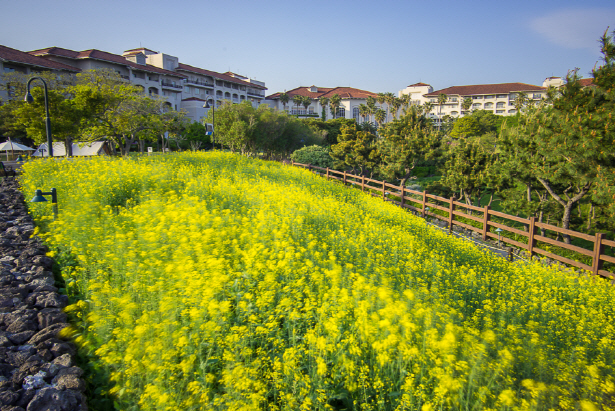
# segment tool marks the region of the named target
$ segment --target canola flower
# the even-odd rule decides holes
[[[615,290],[601,281],[555,271],[535,263],[510,263],[427,226],[425,222],[391,205],[302,170],[225,153],[188,153],[151,158],[38,161],[25,163],[22,184],[26,195],[41,187],[57,187],[61,216],[52,222],[49,208],[34,203],[31,210],[49,247],[71,253],[80,264],[64,273],[68,290],[84,299],[68,307],[85,331],[75,339],[80,348],[94,353],[97,362],[109,371],[118,408],[152,410],[600,410],[615,409],[614,340]]]

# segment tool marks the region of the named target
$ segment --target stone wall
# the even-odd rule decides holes
[[[74,365],[75,346],[57,337],[58,332],[68,325],[66,316],[62,310],[68,302],[67,296],[59,294],[51,268],[54,261],[46,256],[46,248],[37,237],[32,237],[34,223],[28,213],[26,204],[16,181],[4,178],[0,190],[0,411],[68,411],[87,410],[85,395],[85,382],[81,378],[83,371]]]

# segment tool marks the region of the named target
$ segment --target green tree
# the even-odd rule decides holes
[[[402,186],[406,186],[406,181],[412,177],[414,169],[419,162],[435,155],[440,145],[440,138],[438,134],[433,128],[431,121],[413,107],[406,115],[389,123],[380,129],[379,133],[382,139],[378,147],[382,161],[381,172],[388,179],[399,179]]]
[[[326,97],[322,96],[319,98],[319,102],[322,108],[321,116],[323,121],[326,121],[327,119],[326,109],[329,103],[329,99]]]
[[[475,136],[479,135],[481,130],[480,126],[478,122],[475,117],[469,116],[459,118],[455,122],[452,130],[449,135],[454,138],[464,138],[470,136]]]
[[[496,159],[495,155],[487,152],[475,141],[469,141],[461,139],[459,143],[452,147],[450,154],[445,166],[446,174],[442,182],[442,184],[456,191],[458,190],[461,198],[465,199],[466,204],[470,205],[481,206],[481,201],[485,194],[490,194],[490,198],[489,205],[492,202],[494,193],[499,184],[499,178],[494,165]]]
[[[379,129],[384,123],[386,119],[386,111],[382,109],[377,109],[375,113],[375,119],[378,126]]]
[[[338,143],[331,146],[331,156],[336,160],[335,167],[339,169],[343,169],[347,166],[351,167],[354,171],[358,169],[363,176],[369,170],[373,171],[379,163],[379,156],[376,145],[376,136],[368,132],[357,130],[356,124],[346,126],[342,127],[340,136],[338,138]]]
[[[198,151],[203,145],[211,142],[210,136],[207,134],[207,130],[204,124],[197,122],[191,122],[185,127],[183,135],[184,135],[186,141],[190,143],[191,149],[194,151]]]
[[[341,102],[341,98],[338,94],[334,94],[329,100],[329,104],[332,116],[334,119],[338,118],[338,110],[340,106]]]
[[[312,102],[312,99],[308,96],[303,96],[302,100],[302,104],[304,107],[307,115],[308,111],[308,108]]]
[[[522,92],[518,92],[514,101],[514,105],[517,113],[521,113],[521,112],[528,102],[528,97],[526,93],[521,91]]]
[[[290,100],[290,98],[286,92],[282,92],[279,97],[280,101],[283,105],[284,111],[286,111],[286,106]]]
[[[473,101],[471,97],[465,97],[462,102],[461,105],[463,111],[467,113],[468,110],[472,107]]]
[[[299,112],[299,106],[302,105],[303,101],[303,96],[299,95],[294,95],[292,98],[294,104],[296,105],[297,109],[297,115]]]
[[[448,101],[448,97],[446,94],[440,93],[442,94],[439,94],[437,99],[439,108],[439,114],[438,112],[439,119],[439,123],[438,128],[441,129],[442,123],[442,117],[441,112],[442,106]]]
[[[377,109],[376,104],[376,99],[372,96],[368,96],[366,100],[366,105],[368,108],[368,112],[370,115],[374,115]],[[370,118],[370,122],[374,120]]]

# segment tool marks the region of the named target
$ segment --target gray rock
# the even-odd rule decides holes
[[[64,354],[52,360],[52,364],[55,364],[60,365],[66,368],[67,367],[71,367],[73,366],[73,362],[72,357],[70,354]]]
[[[67,318],[66,314],[57,308],[45,308],[39,312],[37,317],[38,323],[40,329],[44,329],[54,324],[67,322]]]
[[[9,391],[2,391],[4,392],[0,392],[0,405],[4,406],[9,405],[15,404],[19,399],[20,395],[15,392]]]
[[[28,405],[26,411],[83,411],[87,410],[84,396],[80,392],[71,390],[65,390],[63,391],[57,388],[50,387],[46,387],[39,390]]]
[[[55,337],[59,331],[67,326],[67,324],[58,324],[54,324],[49,326],[35,334],[27,343],[35,346],[41,342],[48,339]]]
[[[36,331],[24,331],[18,333],[10,334],[7,336],[8,338],[12,343],[16,345],[20,345],[31,339],[36,333]]]

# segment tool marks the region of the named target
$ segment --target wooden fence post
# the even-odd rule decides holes
[[[386,189],[385,184],[386,184],[384,180],[382,183],[382,199],[385,200],[385,187]]]
[[[483,226],[482,237],[483,241],[486,241],[488,237],[487,238],[487,234],[489,231],[489,211],[490,207],[488,205],[484,206]]]
[[[326,179],[329,180],[329,167],[327,167],[326,172]]]
[[[449,200],[449,217],[448,221],[449,229],[449,233],[451,233],[453,232],[453,228],[454,214],[453,215],[454,209],[454,197],[451,197]]]
[[[346,185],[346,172],[344,169],[343,180],[343,184]]]
[[[363,193],[365,190],[365,178],[362,174],[361,179],[361,186]]]
[[[594,241],[594,245],[592,267],[592,273],[597,276],[599,271],[602,267],[602,262],[600,259],[601,254],[603,253],[604,249],[603,244],[602,246],[603,233],[596,233],[596,237]]]
[[[535,227],[536,217],[531,216],[533,217],[529,217],[528,238],[528,249],[529,259],[531,260],[534,253],[533,249],[535,245],[535,240],[534,240],[536,225]]]
[[[404,201],[405,203],[404,195],[405,187],[402,185],[400,186],[401,190],[401,198],[400,205],[403,210],[404,207]]]
[[[422,218],[425,218],[426,216],[426,207],[427,195],[427,191],[425,188],[423,191],[422,208]]]
[[[308,170],[311,171],[312,169],[312,165],[310,164],[308,164]]]
[[[291,160],[291,165],[294,166],[294,160]]]

